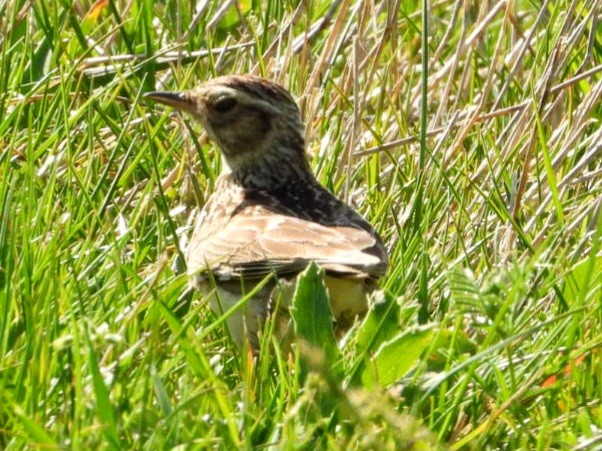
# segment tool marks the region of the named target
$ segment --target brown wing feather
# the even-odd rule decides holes
[[[364,229],[352,223],[348,225],[326,226],[310,221],[273,212],[265,209],[255,207],[234,216],[226,223],[216,228],[210,233],[199,234],[200,239],[193,239],[188,252],[189,271],[196,274],[208,269],[219,278],[225,278],[241,276],[261,278],[272,272],[283,275],[299,272],[311,261],[315,261],[331,273],[336,273],[349,277],[380,277],[386,269],[387,263],[386,252],[379,239]]]

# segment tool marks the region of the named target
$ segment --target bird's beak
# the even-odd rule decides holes
[[[187,94],[180,92],[171,92],[156,91],[152,92],[144,93],[144,97],[169,106],[176,109],[194,113],[196,110],[196,103]]]

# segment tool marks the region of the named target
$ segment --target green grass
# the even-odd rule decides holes
[[[422,2],[326,1],[241,2],[220,11],[221,2],[195,2],[109,1],[92,10],[90,2],[8,0],[0,5],[0,449],[351,449],[602,450],[602,147],[602,36],[598,1],[429,2],[428,30],[423,33]],[[142,93],[156,88],[183,89],[219,74],[251,72],[279,81],[299,99],[307,125],[308,153],[320,181],[358,208],[381,233],[390,250],[391,268],[381,284],[385,292],[367,319],[339,344],[309,321],[324,293],[311,270],[297,293],[295,322],[306,342],[289,355],[267,331],[257,362],[237,350],[197,294],[186,300],[182,252],[196,208],[210,193],[220,167],[216,152],[193,121],[141,100]]]

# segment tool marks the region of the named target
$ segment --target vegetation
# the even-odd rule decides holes
[[[364,0],[235,2],[163,0],[36,1],[12,0],[0,3],[0,449],[324,449],[581,450],[602,449],[602,212],[602,61],[601,8],[598,0],[431,1],[424,27],[422,2]],[[155,89],[185,89],[216,75],[251,72],[279,81],[298,98],[306,121],[309,157],[321,182],[359,209],[377,228],[390,248],[391,266],[369,317],[337,343],[329,332],[312,335],[324,294],[316,268],[309,268],[296,294],[294,317],[301,339],[290,353],[281,349],[267,324],[261,355],[255,362],[230,342],[220,319],[211,314],[197,294],[188,299],[182,251],[198,206],[211,191],[221,162],[194,121],[142,100],[143,93]]]

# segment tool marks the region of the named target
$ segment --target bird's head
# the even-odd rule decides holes
[[[231,75],[216,78],[208,81],[193,89],[181,92],[149,92],[145,97],[191,114],[200,121],[208,135],[221,150],[227,163],[233,170],[254,160],[259,159],[266,153],[281,152],[283,158],[290,158],[296,155],[304,159],[304,145],[302,124],[299,108],[290,94],[280,85],[265,79],[248,75]]]

